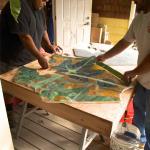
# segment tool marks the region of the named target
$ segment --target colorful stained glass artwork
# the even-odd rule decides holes
[[[41,75],[38,70],[25,67],[21,67],[18,71],[13,79],[13,82],[27,87],[35,92],[40,96],[42,100],[49,102],[61,102],[65,103],[74,102],[92,102],[90,103],[97,102],[116,102],[120,100],[120,94],[125,87],[121,81],[110,73],[96,64],[96,60],[95,57],[85,58],[77,58],[65,57],[57,55],[54,55],[49,61],[50,68],[45,75]]]

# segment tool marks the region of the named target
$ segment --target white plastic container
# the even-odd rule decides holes
[[[140,132],[138,128],[131,124],[126,123],[126,127],[125,125],[124,127],[122,123],[120,123],[116,131],[112,134],[111,138],[110,147],[111,150],[143,150],[139,147],[141,147],[140,136],[141,136]],[[128,136],[123,133],[128,132],[132,134],[132,133],[136,135],[136,138],[133,138]]]

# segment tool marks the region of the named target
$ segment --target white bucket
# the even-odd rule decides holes
[[[126,124],[125,128],[121,122],[118,126],[117,130],[112,134],[111,139],[110,146],[111,150],[140,150],[140,147],[139,149],[141,142],[138,140],[140,140],[140,136],[141,136],[140,132],[138,128],[131,124]],[[136,135],[136,139],[131,137],[129,137],[125,135],[124,136],[125,131],[127,131]]]

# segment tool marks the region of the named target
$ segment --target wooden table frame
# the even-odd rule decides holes
[[[132,90],[128,90],[121,94],[122,100],[118,103],[107,103],[103,104],[97,103],[90,103],[92,104],[86,103],[67,104],[59,103],[49,103],[42,101],[42,99],[34,92],[25,87],[19,85],[12,82],[11,83],[11,79],[14,75],[15,70],[12,70],[7,73],[0,76],[2,84],[2,87],[3,91],[16,97],[24,101],[49,112],[53,114],[68,120],[79,125],[83,127],[81,144],[80,146],[80,150],[85,150],[88,144],[86,139],[88,138],[87,135],[88,129],[95,132],[110,138],[112,130],[113,130],[119,121],[125,110],[132,95]],[[90,138],[92,139],[96,136],[95,135]]]
[[[93,132],[89,134],[88,135],[89,130],[83,127],[82,129],[81,138],[80,144],[79,146],[79,150],[85,150],[95,138],[97,135],[97,133]],[[36,107],[29,111],[27,111],[27,107],[28,103],[26,102],[25,101],[23,107],[19,120],[19,122],[16,129],[16,139],[18,139],[20,135],[24,119],[25,119],[25,117],[29,116],[29,115],[34,112],[39,108],[37,107]]]

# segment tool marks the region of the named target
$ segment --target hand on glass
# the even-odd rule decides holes
[[[41,55],[45,57],[45,56],[49,56],[49,52],[48,54],[42,47],[38,50],[40,51]]]
[[[54,45],[53,45],[52,49],[54,52],[55,53],[61,55],[63,54],[63,50],[60,46]]]
[[[42,69],[46,69],[50,66],[48,66],[48,62],[47,59],[42,56],[38,58],[38,61],[40,65],[42,68]]]

